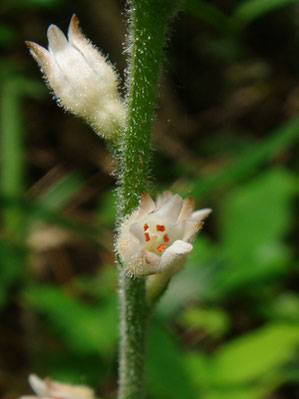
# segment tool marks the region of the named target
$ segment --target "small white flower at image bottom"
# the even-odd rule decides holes
[[[125,114],[124,105],[118,91],[118,77],[113,67],[101,53],[81,32],[77,18],[74,14],[69,25],[67,39],[61,30],[55,25],[50,25],[47,32],[49,45],[48,50],[34,42],[26,41],[31,54],[40,66],[46,80],[59,104],[69,111],[83,118],[100,134],[111,140],[117,129],[123,125]]]
[[[19,399],[95,399],[94,392],[93,390],[86,386],[65,384],[52,380],[48,377],[43,380],[34,374],[31,374],[28,379],[30,386],[37,396],[23,396]]]
[[[173,268],[174,272],[180,269],[187,255],[192,251],[193,247],[191,243],[197,232],[202,228],[204,219],[211,213],[211,209],[205,209],[194,211],[194,201],[192,197],[188,197],[184,200],[177,194],[173,195],[170,191],[165,191],[162,196],[159,195],[155,202],[147,193],[143,193],[139,208],[126,218],[121,226],[118,238],[116,244],[116,249],[122,263],[127,272],[135,277],[160,273]]]

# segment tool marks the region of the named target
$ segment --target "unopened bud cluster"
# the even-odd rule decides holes
[[[99,134],[108,139],[113,139],[118,129],[123,125],[125,113],[124,105],[118,92],[118,77],[114,69],[108,61],[81,32],[76,15],[72,16],[68,31],[68,39],[57,26],[51,25],[48,29],[48,50],[33,42],[26,42],[32,55],[40,66],[46,80],[59,104],[68,111],[85,119]]]

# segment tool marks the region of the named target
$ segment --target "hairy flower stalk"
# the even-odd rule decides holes
[[[194,206],[194,198],[188,197],[184,200],[178,195],[173,195],[170,191],[165,191],[162,196],[158,196],[155,203],[147,193],[143,193],[139,208],[126,218],[122,224],[116,246],[117,251],[122,262],[128,273],[133,276],[142,276],[169,271],[173,274],[180,269],[187,255],[192,251],[193,247],[191,243],[196,233],[200,230],[203,225],[203,221],[210,213],[212,209],[204,209],[193,212]]]
[[[30,386],[37,396],[23,396],[19,399],[93,399],[95,398],[93,390],[86,386],[65,384],[52,380],[48,377],[43,380],[34,374],[31,374],[28,379]]]
[[[113,140],[121,127],[123,128],[125,112],[124,105],[118,92],[118,77],[114,69],[107,60],[81,32],[75,13],[71,20],[68,31],[68,39],[57,26],[51,25],[47,31],[49,45],[48,50],[33,42],[26,42],[32,55],[40,66],[46,80],[59,104],[68,111],[82,118],[91,125],[96,132],[109,140]]]
[[[138,205],[142,192],[148,191],[149,179],[150,154],[152,125],[163,51],[166,35],[168,21],[174,14],[179,4],[179,0],[128,0],[129,33],[128,44],[128,69],[127,82],[128,92],[126,102],[127,112],[123,140],[119,162],[118,225],[121,226],[124,218],[131,214]],[[145,276],[135,277],[126,272],[127,265],[120,265],[119,272],[120,337],[121,336],[119,355],[119,384],[118,399],[142,399],[144,395],[144,373],[146,361],[146,336],[148,317],[148,307],[146,301]]]

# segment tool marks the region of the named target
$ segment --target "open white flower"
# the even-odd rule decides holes
[[[88,387],[79,385],[75,385],[65,384],[51,380],[50,378],[41,379],[37,376],[32,373],[29,377],[29,383],[36,396],[23,396],[19,399],[94,399],[94,394],[93,390]]]
[[[165,271],[171,269],[178,270],[182,265],[188,253],[192,251],[193,247],[191,243],[196,233],[200,230],[203,225],[203,221],[210,213],[212,209],[204,209],[193,212],[194,206],[194,201],[192,197],[188,197],[184,200],[178,195],[173,195],[170,191],[165,191],[161,197],[159,195],[155,203],[147,193],[143,193],[139,208],[123,221],[116,244],[116,248],[121,261],[128,272],[132,275],[137,276],[148,275]]]
[[[45,78],[58,101],[65,109],[83,118],[100,134],[109,139],[113,136],[117,128],[123,125],[125,112],[123,103],[118,92],[117,84],[118,80],[117,74],[107,60],[81,32],[75,13],[71,20],[68,31],[68,40],[58,27],[54,25],[49,26],[47,34],[49,43],[48,50],[33,42],[26,42],[32,55],[40,66]]]

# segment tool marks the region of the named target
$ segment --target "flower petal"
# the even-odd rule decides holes
[[[132,223],[129,227],[129,232],[135,236],[139,241],[142,246],[145,244],[145,240],[144,231],[141,225],[137,222],[136,223]]]
[[[90,388],[86,386],[80,385],[73,385],[54,381],[49,378],[46,381],[48,388],[48,394],[51,398],[51,399],[55,398],[60,399],[94,399],[94,391]]]
[[[86,61],[94,71],[101,79],[105,76],[105,81],[101,80],[103,84],[116,85],[118,78],[112,66],[107,61],[107,57],[104,57],[101,53],[84,35],[81,30],[79,26],[79,21],[76,15],[77,14],[73,14],[69,27],[68,32],[68,37],[70,44],[80,51],[83,56],[85,57]],[[110,77],[107,80],[107,75]]]
[[[195,235],[202,227],[204,223],[204,222],[193,221],[191,220],[186,220],[184,223],[184,232],[182,238],[183,240],[188,242],[192,240]]]
[[[181,264],[184,260],[187,254],[191,252],[193,248],[191,244],[186,242],[182,240],[177,240],[168,248],[165,251],[162,255],[161,259],[160,268],[161,271],[165,270],[171,267],[177,267],[181,265]]]
[[[66,47],[70,46],[69,41],[68,43],[67,39],[64,34],[56,25],[52,24],[53,25],[50,25],[47,31],[47,35],[49,44],[48,47],[50,52],[55,53],[57,53],[64,50]]]
[[[182,221],[188,218],[191,214],[194,208],[195,202],[193,198],[193,197],[190,196],[184,199],[182,208],[178,218],[177,221],[178,222]]]
[[[57,74],[59,72],[60,72],[58,67],[53,56],[48,50],[41,46],[33,42],[27,41],[25,43],[29,48],[30,52],[33,57],[37,62],[41,68],[43,73],[47,76],[45,76],[46,80],[48,78],[50,83],[50,77]]]
[[[145,250],[141,250],[134,255],[131,259],[127,261],[125,265],[128,272],[135,276],[139,277],[159,272],[160,270],[159,263],[160,265],[161,258],[152,252]]]
[[[31,374],[28,379],[29,381],[29,383],[32,389],[39,397],[48,396],[49,396],[48,388],[45,382],[36,375],[35,374]]]
[[[164,190],[163,194],[162,195],[163,202],[165,202],[170,199],[173,195],[173,193],[169,190]]]
[[[123,229],[121,230],[116,244],[117,250],[123,263],[126,264],[130,263],[137,253],[139,253],[143,245],[142,243],[141,245],[139,238],[134,234],[130,232],[130,226],[125,225],[126,221],[123,224]]]
[[[69,78],[74,88],[83,90],[84,85],[88,85],[88,90],[92,89],[91,84],[92,80],[96,85],[96,75],[85,59],[81,52],[69,43],[64,34],[56,25],[50,25],[47,32],[49,44],[48,48],[50,53],[53,54],[58,65],[61,69]]]
[[[204,220],[212,211],[213,210],[209,208],[205,208],[200,210],[199,210],[192,213],[191,215],[191,219],[196,221],[199,222]]]
[[[136,216],[138,219],[144,217],[155,209],[155,203],[152,199],[148,193],[143,192],[141,195],[141,199],[139,208],[138,212]]]
[[[152,271],[157,271],[157,266],[160,262],[161,259],[162,258],[150,251],[145,250],[144,252],[146,265],[148,266],[148,271],[150,272],[146,274],[150,274],[154,272]]]
[[[155,214],[155,218],[159,219],[160,217],[164,224],[171,223],[169,224],[174,224],[177,220],[182,208],[183,202],[182,198],[177,194],[169,198],[161,207]]]
[[[169,237],[171,240],[173,242],[177,240],[182,239],[184,234],[185,228],[185,221],[181,221],[181,222],[175,224],[171,226],[171,227],[169,230]]]
[[[155,205],[155,209],[157,210],[161,207],[162,203],[162,197],[160,193],[159,192],[156,196]]]

